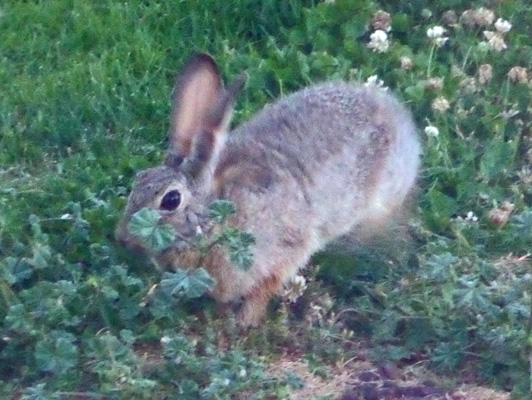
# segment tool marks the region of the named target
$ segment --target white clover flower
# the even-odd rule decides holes
[[[390,14],[382,10],[378,10],[373,16],[371,22],[371,26],[376,30],[383,30],[387,32],[391,31],[391,25],[392,19]]]
[[[406,56],[402,56],[400,59],[402,69],[407,70],[411,69],[413,67],[413,63],[412,59]]]
[[[492,72],[493,68],[490,64],[483,64],[479,66],[478,71],[478,80],[481,85],[483,85],[491,81],[493,76]]]
[[[504,40],[503,34],[501,32],[485,31],[483,32],[484,36],[488,39],[488,44],[491,49],[497,51],[501,51],[507,48],[507,46]]]
[[[475,10],[469,9],[464,11],[461,15],[460,20],[463,24],[470,28],[474,27],[476,23],[476,14]]]
[[[425,88],[426,88],[430,90],[439,90],[443,88],[444,84],[443,78],[439,77],[432,77],[426,80],[425,83]]]
[[[427,31],[427,35],[430,39],[439,38],[443,36],[446,31],[442,26],[436,26],[429,28]]]
[[[528,81],[528,76],[527,69],[523,67],[519,66],[514,66],[509,70],[508,75],[509,79],[514,82],[521,83],[527,83]]]
[[[512,26],[512,24],[508,21],[501,18],[499,18],[495,23],[495,27],[497,31],[502,33],[506,33],[511,30]]]
[[[298,275],[288,282],[284,294],[284,296],[292,303],[297,302],[298,298],[302,296],[307,287],[306,280],[303,276]]]
[[[481,7],[474,12],[474,18],[476,23],[480,26],[488,26],[492,24],[495,18],[495,15],[493,11],[485,8]]]
[[[378,79],[378,75],[374,75],[369,77],[364,85],[364,86],[369,87],[374,87],[382,90],[386,90],[389,88],[385,86],[383,80]]]
[[[478,221],[478,217],[472,212],[474,211],[468,211],[465,217],[459,216],[451,219],[459,223],[473,222],[477,222]]]
[[[324,317],[326,313],[326,310],[322,307],[313,303],[311,303],[309,312],[306,317],[306,320],[312,323],[316,322],[320,325],[324,324],[323,323]]]
[[[457,25],[458,19],[457,13],[453,10],[446,10],[442,15],[442,19],[446,25],[453,27]]]
[[[388,34],[383,30],[378,29],[370,35],[370,41],[367,46],[369,48],[376,52],[383,53],[388,51],[389,47]]]
[[[500,207],[496,207],[490,210],[488,214],[488,218],[491,223],[497,227],[501,227],[505,225],[509,220],[510,216],[514,209],[515,205],[509,201],[505,201]]]
[[[436,38],[434,41],[434,42],[437,47],[441,47],[445,45],[445,44],[448,40],[448,38],[447,37],[443,37],[441,38]]]
[[[433,27],[428,29],[427,32],[427,36],[433,43],[435,45],[438,47],[442,47],[447,41],[449,37],[444,37],[444,35],[446,31],[442,26],[435,26]]]
[[[477,92],[479,88],[478,87],[476,79],[474,77],[466,76],[460,81],[460,88],[466,93],[473,93]]]
[[[532,170],[528,167],[523,167],[519,172],[518,170],[517,175],[520,179],[521,183],[528,186],[528,185],[532,185]]]
[[[428,125],[430,126],[425,127],[424,132],[427,136],[431,137],[435,137],[439,136],[439,131],[437,127]]]
[[[450,106],[449,102],[446,98],[442,97],[438,97],[433,100],[432,104],[432,108],[435,112],[442,113],[447,110]]]
[[[477,222],[478,221],[478,217],[472,212],[474,211],[469,211],[466,216],[465,221],[473,222]]]

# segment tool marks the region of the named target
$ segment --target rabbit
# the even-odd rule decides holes
[[[117,236],[120,242],[130,249],[147,252],[140,241],[128,231],[127,226],[133,214],[145,206],[160,211],[162,223],[171,224],[178,233],[171,249],[155,256],[161,262],[178,266],[195,265],[200,256],[189,243],[198,233],[207,230],[206,208],[214,199],[227,199],[236,206],[236,213],[230,220],[231,225],[254,236],[252,266],[245,271],[233,265],[222,247],[215,246],[201,262],[216,282],[211,294],[220,305],[242,302],[236,319],[241,326],[257,326],[264,318],[269,300],[308,263],[312,255],[339,237],[378,226],[400,211],[415,183],[420,161],[421,146],[412,117],[393,95],[381,89],[342,82],[321,83],[291,94],[267,106],[249,121],[228,133],[235,98],[244,85],[244,78],[238,78],[227,89],[223,88],[219,70],[213,58],[206,54],[197,54],[188,61],[177,78],[174,92],[168,153],[162,165],[138,173],[122,220],[117,227]]]

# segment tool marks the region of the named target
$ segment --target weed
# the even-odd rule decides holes
[[[427,0],[384,2],[359,0],[313,1],[170,1],[53,0],[25,2],[7,1],[0,5],[0,319],[0,397],[32,399],[87,398],[288,398],[302,382],[297,376],[272,376],[267,367],[283,354],[298,356],[317,375],[327,378],[326,366],[356,357],[358,338],[371,337],[373,358],[400,362],[418,357],[431,368],[455,376],[461,371],[512,392],[515,397],[530,397],[532,213],[531,47],[532,6],[526,0],[432,2]],[[316,258],[321,272],[308,271],[306,292],[294,303],[278,302],[272,306],[271,318],[261,329],[244,335],[235,331],[231,318],[213,318],[208,302],[197,296],[212,284],[200,268],[193,276],[176,271],[160,277],[148,261],[129,254],[114,242],[113,234],[135,172],[161,160],[174,71],[196,50],[213,53],[227,78],[245,69],[250,79],[236,107],[236,123],[247,119],[268,101],[325,78],[378,82],[396,92],[412,111],[425,144],[417,211],[409,226],[413,242],[399,250],[377,246],[362,249],[355,255],[322,254]],[[226,230],[224,235],[210,239],[229,247],[233,260],[244,268],[250,264],[252,239],[242,232]],[[155,248],[166,246],[174,233],[158,225],[156,214],[141,214],[133,228]],[[217,204],[214,220],[232,212],[228,204]]]

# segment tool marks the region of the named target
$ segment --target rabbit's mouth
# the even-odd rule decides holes
[[[117,229],[115,236],[120,245],[125,248],[135,253],[140,254],[147,254],[146,247],[139,238],[130,235],[122,229]]]

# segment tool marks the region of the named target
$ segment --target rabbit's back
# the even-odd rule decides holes
[[[419,161],[420,146],[410,113],[391,95],[378,89],[342,83],[328,83],[315,86],[295,93],[265,108],[251,120],[230,133],[226,150],[222,155],[216,173],[221,179],[222,192],[226,184],[227,195],[238,202],[239,192],[252,191],[265,194],[267,201],[281,202],[283,210],[297,209],[300,215],[307,213],[307,222],[318,224],[326,239],[340,234],[334,226],[339,219],[349,219],[355,222],[379,212],[380,207],[394,208],[394,203],[401,204],[414,182]]]

